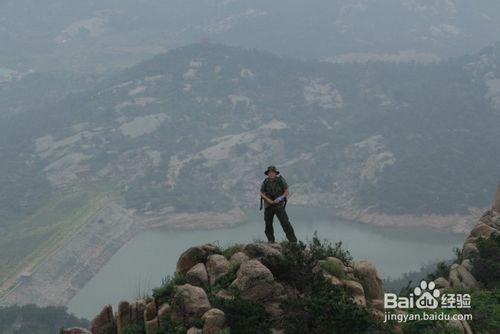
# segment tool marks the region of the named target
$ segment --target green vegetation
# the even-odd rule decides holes
[[[162,283],[160,287],[153,290],[153,295],[158,305],[160,305],[171,300],[173,296],[175,287],[177,285],[182,285],[187,283],[185,276],[176,274],[173,276],[168,276],[162,280]]]
[[[233,244],[222,249],[221,254],[227,258],[225,259],[230,259],[232,255],[233,255],[238,252],[241,251],[241,245],[239,244]]]
[[[230,284],[235,280],[237,275],[236,274],[240,267],[240,264],[236,264],[231,266],[230,270],[223,276],[217,280],[216,284],[210,289],[214,292],[215,292],[222,289],[226,289],[230,288]]]
[[[328,273],[341,279],[344,278],[344,273],[341,267],[336,263],[329,261],[325,261],[323,260],[319,262],[321,268],[324,270]]]
[[[124,331],[124,334],[145,334],[145,330],[144,325],[143,323],[139,324],[136,324],[128,326]]]
[[[0,307],[0,333],[23,334],[51,334],[58,333],[61,328],[66,327],[88,327],[89,324],[87,320],[79,319],[68,313],[65,307],[57,307],[53,306],[47,307],[40,307],[30,304],[31,305],[18,306]]]
[[[270,332],[270,319],[263,306],[254,302],[240,299],[242,298],[237,298],[230,300],[214,296],[210,296],[211,305],[216,308],[221,309],[225,314],[227,325],[230,329],[231,333],[251,334],[260,333],[265,334]]]
[[[329,333],[333,331],[336,333],[390,333],[389,328],[384,329],[383,327],[366,308],[355,304],[345,289],[333,285],[328,282],[319,274],[309,277],[309,285],[306,297],[293,300],[286,300],[283,304],[283,308],[285,312],[284,326],[287,333],[297,334],[302,333]]]
[[[473,316],[472,322],[470,324],[475,333],[500,333],[500,288],[494,288],[473,292],[471,295],[471,299],[472,305],[471,312]]]
[[[486,288],[491,289],[500,288],[500,235],[491,235],[488,239],[482,238],[478,240],[477,245],[479,253],[473,260],[473,274],[476,279],[483,284]]]

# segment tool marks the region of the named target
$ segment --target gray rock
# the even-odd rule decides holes
[[[144,321],[144,312],[146,308],[146,302],[142,299],[140,299],[130,304],[131,308],[131,313],[130,311],[131,317],[131,322],[132,324],[141,323]]]
[[[116,334],[116,325],[115,320],[113,314],[112,306],[107,304],[102,310],[91,322],[91,332],[94,334]]]
[[[202,318],[203,322],[203,331],[202,329],[203,334],[215,334],[224,328],[225,324],[225,315],[223,311],[219,309],[213,308],[203,314]]]
[[[188,323],[196,317],[200,317],[211,308],[210,303],[206,294],[202,288],[191,285],[189,283],[176,287],[171,310],[171,319],[176,322]]]
[[[238,271],[236,280],[232,283],[238,290],[242,299],[257,301],[261,301],[272,300],[282,293],[284,289],[279,283],[275,282],[274,278],[270,270],[259,261],[253,259],[242,263]]]
[[[209,253],[201,247],[191,247],[181,254],[177,263],[176,268],[176,272],[183,275],[187,273],[191,267],[195,265],[200,262],[204,262]]]
[[[123,334],[127,327],[131,326],[131,320],[130,303],[126,301],[121,301],[118,306],[116,317],[117,333],[119,334]]]
[[[229,270],[231,266],[229,261],[223,256],[218,254],[213,254],[208,257],[206,264],[210,285],[214,285],[217,280],[226,274]]]
[[[469,271],[469,270],[462,265],[460,265],[457,269],[458,272],[461,279],[462,285],[464,288],[469,289],[473,289],[477,288],[479,284],[472,274]]]
[[[449,288],[450,284],[447,279],[446,279],[443,277],[439,277],[434,280],[434,282],[435,284],[438,289],[442,289]]]
[[[157,315],[157,308],[155,300],[153,298],[153,300],[146,304],[146,307],[144,311],[144,320],[147,321],[154,319]]]
[[[202,334],[202,330],[196,327],[191,327],[191,329],[190,327],[186,333],[187,334]]]
[[[491,234],[496,232],[497,230],[481,222],[477,224],[470,233],[471,236],[479,238],[482,237],[488,238]]]
[[[171,309],[170,305],[167,303],[165,303],[161,305],[158,310],[158,315],[157,315],[159,322],[160,326],[166,325],[163,323],[165,320],[165,319],[168,315]]]
[[[371,262],[365,261],[359,261],[354,263],[354,275],[358,278],[364,289],[364,293],[367,300],[379,299],[383,299],[384,293],[382,281],[375,267]]]
[[[234,295],[233,297],[227,290],[223,289],[220,289],[216,294],[216,296],[221,298],[230,300],[234,299]]]
[[[201,263],[197,263],[197,264],[190,268],[186,274],[186,279],[189,284],[201,287],[205,287],[208,286],[209,280],[207,270],[205,264]]]
[[[365,293],[362,285],[358,282],[351,280],[344,280],[343,282],[344,284],[351,293],[353,297],[355,303],[360,304],[358,305],[366,306],[366,302]]]
[[[461,264],[464,267],[470,272],[472,272],[473,265],[472,264],[471,260],[469,259],[464,259]]]
[[[466,243],[463,245],[462,252],[462,257],[466,258],[470,258],[479,253],[479,251],[477,247],[474,243]]]
[[[449,279],[451,287],[458,288],[474,289],[478,287],[478,283],[471,273],[462,265],[457,265],[457,267],[450,270]]]
[[[245,253],[241,252],[236,252],[238,253],[233,254],[229,260],[229,263],[230,261],[231,265],[235,265],[243,263],[243,262],[248,260],[249,258]]]
[[[243,251],[246,255],[253,259],[254,258],[260,259],[264,258],[277,257],[282,257],[281,248],[277,246],[273,246],[273,244],[265,243],[252,243],[244,246]]]
[[[159,328],[159,321],[157,317],[153,318],[153,319],[145,321],[144,326],[145,324],[145,333],[148,334],[157,334],[157,332]]]

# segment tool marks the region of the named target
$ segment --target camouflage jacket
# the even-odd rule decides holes
[[[287,181],[280,174],[273,180],[267,178],[262,182],[260,190],[263,193],[268,197],[273,200],[282,195],[288,187]],[[268,207],[270,205],[266,200],[264,203],[265,207]],[[285,202],[281,202],[279,205],[283,206]]]

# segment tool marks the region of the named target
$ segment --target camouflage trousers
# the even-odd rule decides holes
[[[271,205],[264,209],[265,233],[269,242],[275,242],[274,232],[273,225],[273,219],[274,215],[276,215],[285,233],[288,240],[292,242],[296,242],[297,240],[294,231],[284,207],[277,205]]]

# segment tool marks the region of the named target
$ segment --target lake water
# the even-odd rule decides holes
[[[175,272],[176,261],[181,253],[189,247],[206,243],[213,243],[224,246],[236,243],[245,243],[265,239],[263,217],[258,211],[252,213],[247,223],[233,228],[210,230],[190,230],[168,229],[143,231],[120,249],[108,262],[79,292],[68,304],[69,311],[80,317],[91,319],[107,304],[112,304],[115,311],[119,300],[133,300],[161,284],[162,278]],[[310,240],[315,230],[321,239],[325,238],[332,242],[342,241],[355,260],[368,260],[374,262],[383,278],[390,276],[394,278],[405,272],[412,270],[418,270],[420,266],[431,261],[451,258],[453,248],[461,246],[466,236],[426,229],[404,228],[379,228],[359,223],[340,220],[334,216],[334,211],[327,209],[314,209],[291,206],[287,209],[298,238],[302,240]],[[275,217],[275,233],[277,241],[285,238],[279,223]]]

